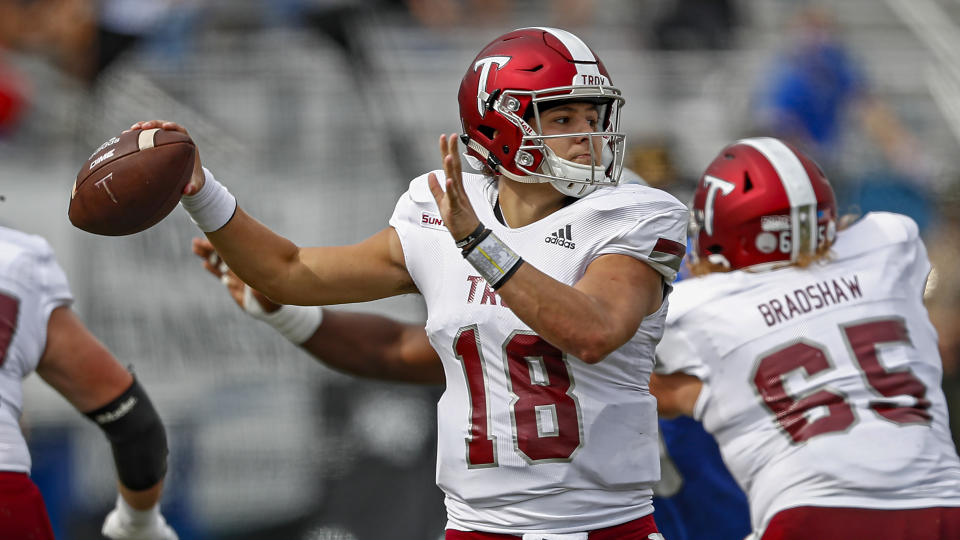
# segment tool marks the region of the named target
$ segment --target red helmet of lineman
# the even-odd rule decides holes
[[[467,147],[467,154],[479,160],[495,173],[519,182],[530,183],[551,182],[560,192],[581,198],[601,185],[617,185],[622,167],[624,151],[624,135],[618,132],[620,109],[624,102],[620,90],[612,86],[608,72],[598,57],[581,39],[567,31],[551,28],[522,28],[498,37],[484,48],[469,66],[460,86],[458,98],[463,131],[462,139]],[[551,137],[542,135],[540,113],[552,106],[571,101],[597,103],[601,119],[594,132],[561,135],[590,137],[593,156],[593,165],[575,163],[558,157],[543,141]]]
[[[701,178],[694,195],[691,230],[694,262],[703,261],[733,269],[764,265],[773,266],[800,262],[811,258],[829,247],[836,235],[837,210],[833,190],[818,165],[810,158],[779,140],[772,138],[750,138],[741,140],[725,148],[710,164]]]

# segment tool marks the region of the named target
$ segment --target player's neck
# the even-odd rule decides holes
[[[523,227],[546,217],[569,204],[569,198],[555,189],[552,185],[546,183],[534,184],[520,183],[500,177],[498,182],[499,202],[500,210],[507,226],[514,228]]]

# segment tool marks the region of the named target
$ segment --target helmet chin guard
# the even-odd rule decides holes
[[[566,195],[579,198],[587,195],[597,189],[601,183],[594,179],[603,178],[610,179],[606,175],[604,167],[573,162],[559,157],[551,148],[544,147],[545,158],[540,169],[549,175],[559,178],[549,180],[555,189]],[[603,183],[616,186],[616,182],[609,181]]]

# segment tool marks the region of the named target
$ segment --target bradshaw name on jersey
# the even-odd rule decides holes
[[[19,425],[19,420],[22,410],[22,380],[35,370],[46,344],[46,332],[49,316],[56,307],[70,304],[73,299],[63,272],[57,263],[50,247],[44,239],[0,226],[0,470],[6,471],[29,472],[31,464],[29,453]]]
[[[720,445],[725,462],[748,495],[754,527],[761,532],[777,511],[794,506],[842,506],[872,508],[911,508],[960,505],[960,465],[947,426],[946,405],[940,387],[942,370],[935,333],[921,300],[930,265],[915,223],[903,215],[873,212],[839,235],[829,263],[754,273],[738,271],[679,282],[672,297],[666,333],[657,350],[658,372],[688,372],[705,381],[695,412]]]
[[[442,222],[424,175],[414,180],[399,201],[390,222],[401,238],[407,267],[428,305],[427,334],[444,363],[448,387],[438,404],[439,439],[437,481],[446,494],[450,527],[498,532],[521,529],[560,533],[614,525],[650,513],[650,487],[659,477],[655,403],[647,388],[656,344],[662,334],[667,304],[645,319],[633,339],[596,365],[588,365],[548,344],[521,322],[462,256]],[[625,254],[646,262],[672,282],[682,256],[688,210],[671,196],[659,190],[633,185],[598,190],[532,225],[511,229],[501,224],[493,213],[497,190],[481,175],[464,174],[464,186],[480,220],[527,262],[562,283],[575,285],[593,259],[605,254]]]

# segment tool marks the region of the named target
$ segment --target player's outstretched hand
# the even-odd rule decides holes
[[[118,494],[118,500],[116,506],[106,517],[101,532],[104,536],[112,540],[178,540],[177,534],[166,522],[159,510],[159,505],[155,506],[149,510],[140,511],[132,509]]]
[[[262,313],[272,313],[282,308],[281,304],[277,304],[261,293],[247,285],[231,270],[227,266],[217,254],[213,245],[205,238],[198,237],[193,239],[192,246],[193,253],[202,259],[204,268],[211,274],[219,279],[226,286],[231,297],[245,312],[255,318],[259,318]]]
[[[430,173],[428,177],[428,183],[431,191],[436,201],[444,223],[456,242],[465,238],[473,232],[479,224],[479,220],[465,192],[462,181],[462,171],[458,148],[458,139],[456,134],[441,135],[439,141],[442,158],[443,169],[446,177],[445,189],[440,186],[439,180],[436,174]]]
[[[194,195],[203,187],[204,181],[204,177],[199,152],[199,148],[195,151],[194,168],[190,181],[184,188],[183,195]],[[186,129],[175,122],[160,120],[137,121],[129,128],[132,130],[142,130],[158,128],[160,129],[178,131],[189,136]],[[196,141],[194,141],[195,146],[196,148]]]

